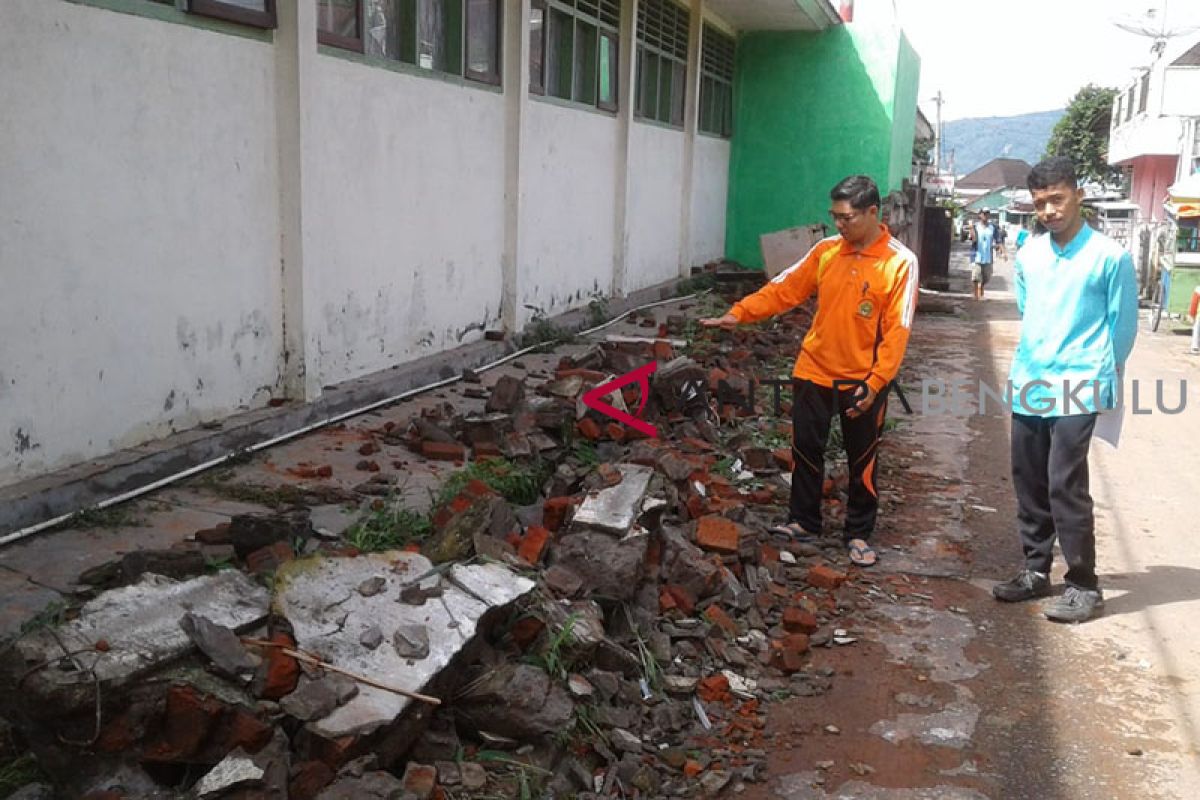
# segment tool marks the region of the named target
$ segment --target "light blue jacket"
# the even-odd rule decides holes
[[[1080,415],[1114,407],[1118,396],[1118,373],[1132,350],[1137,331],[1138,303],[1137,282],[1131,256],[1119,244],[1085,225],[1070,243],[1060,249],[1049,232],[1032,238],[1017,253],[1015,261],[1015,290],[1022,321],[1021,336],[1010,373],[1012,411],[1019,414],[1049,416]]]

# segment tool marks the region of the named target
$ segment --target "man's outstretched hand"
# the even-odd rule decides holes
[[[706,318],[700,320],[700,324],[704,327],[717,327],[728,330],[731,330],[739,324],[737,318],[729,312],[720,317]]]
[[[865,382],[858,387],[853,395],[855,402],[846,412],[846,416],[852,419],[860,416],[865,413],[870,409],[876,398],[878,393]]]

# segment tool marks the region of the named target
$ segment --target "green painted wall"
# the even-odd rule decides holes
[[[902,181],[911,176],[912,152],[915,132],[918,98],[920,63],[919,57],[906,36],[900,34],[893,111],[891,163],[888,182],[889,190],[900,188]]]
[[[828,191],[839,179],[862,172],[874,178],[884,193],[897,187],[909,173],[920,60],[896,28],[855,23],[820,32],[749,32],[738,40],[734,136],[732,143],[727,221],[727,256],[748,266],[762,267],[759,237],[763,233],[827,220]]]

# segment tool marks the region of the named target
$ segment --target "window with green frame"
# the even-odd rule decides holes
[[[639,5],[637,31],[637,73],[635,113],[639,117],[678,126],[683,126],[685,84],[690,18],[689,10],[670,0],[643,0]]]
[[[427,70],[459,75],[476,81],[499,85],[501,72],[501,24],[502,0],[315,0],[317,7],[318,39],[323,44],[405,62]]]
[[[530,91],[615,111],[618,105],[617,79],[620,12],[621,0],[532,0],[530,22]]]
[[[277,21],[276,17],[275,0],[186,0],[182,3],[172,0],[150,0],[153,2],[178,8],[189,13],[221,19],[255,27],[268,29],[275,28]]]
[[[736,48],[734,39],[706,23],[703,28],[699,117],[699,131],[729,138],[732,134],[733,104],[733,83]]]

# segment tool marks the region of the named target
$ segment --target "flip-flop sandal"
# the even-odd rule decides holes
[[[767,529],[769,533],[786,537],[798,542],[814,542],[818,540],[818,536],[807,531],[802,528],[799,523],[794,522],[773,526]]]
[[[878,555],[870,545],[865,542],[861,544],[848,543],[848,552],[850,563],[863,568],[874,566],[878,561]],[[863,540],[853,540],[861,542]]]

